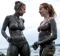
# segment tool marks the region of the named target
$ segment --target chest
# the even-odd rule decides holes
[[[50,30],[51,26],[50,27],[50,22],[42,22],[40,25],[40,29],[44,31]]]
[[[10,17],[10,19],[9,28],[14,30],[19,29],[23,26],[23,22],[22,19],[21,19],[14,17]]]

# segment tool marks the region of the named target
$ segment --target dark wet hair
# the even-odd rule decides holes
[[[42,5],[47,11],[48,9],[48,13],[50,17],[54,17],[56,14],[52,5],[47,3],[41,3],[43,4],[39,4]]]
[[[14,8],[15,10],[19,10],[20,6],[21,7],[26,5],[24,3],[20,1],[16,1],[15,4]]]

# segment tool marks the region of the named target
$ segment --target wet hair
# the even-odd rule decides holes
[[[20,1],[16,1],[15,4],[14,8],[15,10],[19,10],[19,8],[23,7],[21,6],[25,6],[25,4],[24,3]]]
[[[39,4],[42,5],[47,11],[48,9],[48,13],[50,17],[54,17],[56,14],[52,5],[47,3],[41,3],[43,4]]]

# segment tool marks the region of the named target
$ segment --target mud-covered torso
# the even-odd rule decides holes
[[[41,45],[45,46],[44,45],[52,44],[53,43],[56,38],[57,40],[57,30],[56,23],[54,17],[50,19],[51,20],[41,22],[39,28],[38,26],[39,35],[39,39],[37,40],[41,41]]]
[[[9,23],[10,21],[9,25],[9,29],[12,30],[24,30],[24,20],[21,18],[15,17],[17,16],[11,15],[13,16],[9,16]]]
[[[46,22],[45,24],[44,20],[42,23],[41,21],[40,28],[39,37],[39,41],[41,41],[45,39],[50,36],[51,32],[51,30],[50,21]]]
[[[10,36],[11,37],[12,37],[14,43],[17,44],[20,42],[25,41],[26,41],[26,40],[22,31],[25,29],[24,24],[24,20],[20,18],[17,18],[17,17],[13,15],[8,17],[9,21],[9,25],[8,25]]]

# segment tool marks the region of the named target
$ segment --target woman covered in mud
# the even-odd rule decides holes
[[[44,20],[41,22],[39,27],[38,28],[39,36],[38,41],[37,41],[31,46],[36,50],[40,44],[40,47],[39,56],[53,56],[55,52],[55,41],[53,41],[57,39],[57,30],[55,18],[56,14],[52,5],[47,3],[43,3],[41,4],[40,4],[39,8],[39,12],[42,17],[44,17]]]
[[[25,22],[23,18],[22,18],[18,16],[23,16],[25,12],[26,8],[26,6],[23,2],[17,1],[16,0],[15,5],[14,10],[15,8],[15,13],[12,15],[6,16],[6,18],[5,19],[1,30],[2,34],[7,41],[9,42],[9,46],[7,52],[7,56],[18,56],[19,53],[20,55],[21,56],[30,56],[30,50],[29,45],[23,33],[24,28],[25,30],[24,22]],[[6,33],[7,32],[5,32],[7,27],[8,27],[10,35],[9,37]]]

